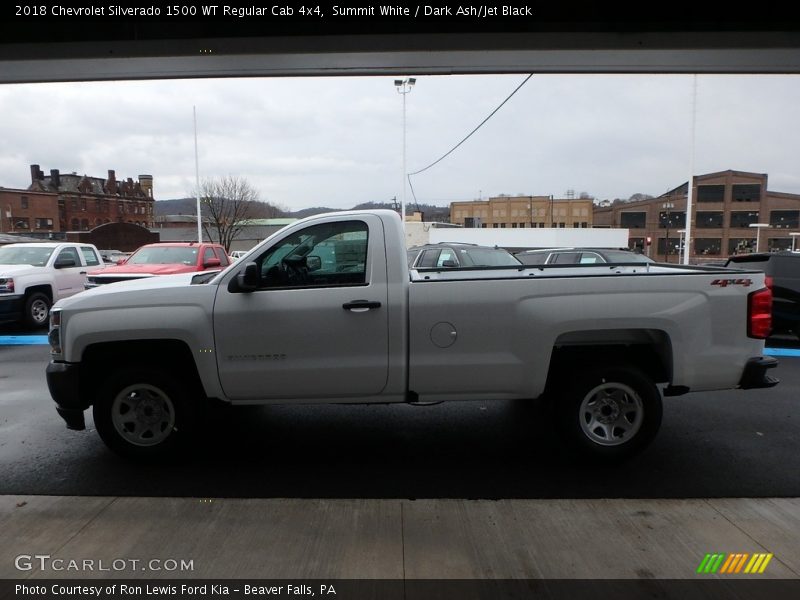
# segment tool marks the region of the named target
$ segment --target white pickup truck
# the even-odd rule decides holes
[[[0,247],[0,321],[23,321],[28,327],[37,328],[47,326],[50,305],[61,299],[83,291],[88,269],[103,268],[103,263],[96,247],[92,244],[60,242],[10,243]]]
[[[401,219],[389,210],[316,215],[280,230],[221,273],[178,275],[100,287],[53,306],[49,339],[53,351],[46,378],[58,411],[71,429],[85,429],[84,411],[92,405],[96,429],[109,448],[129,457],[156,457],[184,446],[197,432],[206,400],[217,399],[235,405],[285,403],[426,403],[457,400],[545,399],[568,444],[583,453],[602,459],[624,458],[640,450],[656,435],[662,417],[661,389],[666,397],[696,391],[770,387],[778,382],[766,373],[777,361],[761,356],[770,326],[771,293],[761,272],[657,265],[594,265],[408,270]]]

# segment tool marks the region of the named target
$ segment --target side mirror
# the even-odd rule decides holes
[[[315,255],[311,255],[306,257],[306,267],[309,272],[318,270],[322,268],[322,261],[321,257]]]
[[[254,262],[250,262],[245,265],[243,270],[238,273],[231,283],[236,282],[234,286],[229,286],[229,291],[236,292],[251,292],[258,289],[260,277],[259,274],[259,266]]]
[[[219,258],[211,258],[204,261],[203,266],[205,268],[221,267],[221,262]]]
[[[77,266],[75,259],[72,257],[59,257],[54,264],[54,268],[59,269],[68,268]]]

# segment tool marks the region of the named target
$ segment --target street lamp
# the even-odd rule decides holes
[[[666,222],[665,249],[665,262],[669,262],[669,229],[671,222],[671,215],[670,211],[675,205],[671,202],[666,202],[662,204],[662,208],[666,210],[667,219]]]
[[[753,223],[749,224],[749,228],[757,228],[756,253],[758,253],[760,249],[760,233],[762,229],[771,227],[769,223]]]
[[[796,242],[797,236],[800,236],[800,232],[793,232],[789,234],[791,237],[792,242],[791,251],[794,252],[796,251]]]
[[[416,78],[398,79],[393,81],[398,93],[402,95],[403,101],[403,138],[402,161],[402,188],[401,211],[401,220],[405,231],[405,219],[406,213],[405,209],[406,203],[406,116],[406,95],[409,93],[416,82]]]

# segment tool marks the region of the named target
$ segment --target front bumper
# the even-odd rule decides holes
[[[68,429],[79,430],[85,429],[84,411],[89,407],[90,403],[81,399],[79,391],[80,371],[80,365],[60,362],[50,362],[46,370],[47,383],[51,395],[56,404],[56,410],[66,423]]]
[[[20,319],[23,313],[24,301],[24,295],[4,295],[0,297],[0,321],[15,321]]]
[[[780,380],[775,377],[766,374],[767,370],[778,366],[778,361],[772,357],[756,357],[748,360],[741,379],[738,386],[742,389],[750,389],[767,388],[772,387],[778,384]]]

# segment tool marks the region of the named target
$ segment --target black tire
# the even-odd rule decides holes
[[[185,390],[194,388],[170,374],[156,368],[143,366],[117,370],[110,374],[99,388],[93,407],[94,422],[100,437],[111,450],[124,457],[142,460],[151,460],[173,456],[189,447],[198,426],[197,409],[199,403],[188,397]]]
[[[653,440],[659,429],[662,418],[662,402],[660,392],[651,379],[638,368],[630,367],[607,366],[595,368],[572,376],[561,393],[556,393],[554,410],[559,427],[568,446],[581,457],[600,461],[611,462],[628,458],[640,452]]]
[[[42,328],[48,325],[50,306],[51,308],[51,300],[47,295],[41,292],[34,292],[26,297],[24,305],[24,311],[23,318],[25,325],[31,328]]]

